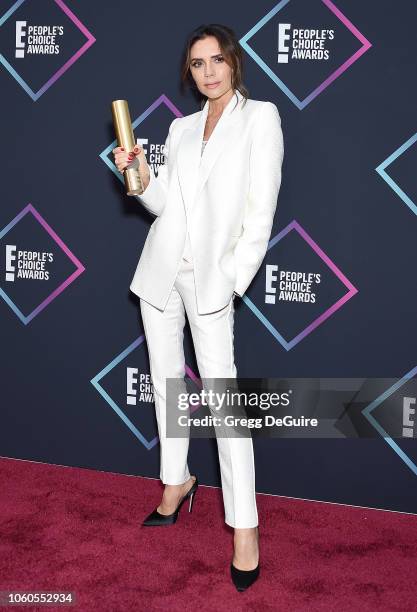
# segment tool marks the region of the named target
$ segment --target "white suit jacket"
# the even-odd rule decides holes
[[[228,305],[234,291],[242,297],[263,261],[270,238],[281,180],[281,171],[284,149],[280,115],[274,103],[249,99],[245,103],[242,94],[236,89],[235,94],[225,107],[201,155],[201,149],[208,109],[208,99],[202,110],[173,120],[164,146],[165,160],[156,177],[151,169],[150,183],[138,199],[156,218],[150,228],[130,287],[131,291],[160,310],[164,310],[181,263],[188,227],[192,249],[198,314],[206,314],[220,309]]]

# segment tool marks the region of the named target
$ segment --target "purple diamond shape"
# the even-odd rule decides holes
[[[319,246],[300,225],[297,221],[293,220],[290,224],[282,230],[273,238],[269,241],[268,251],[278,242],[284,238],[288,233],[294,230],[303,238],[312,249],[324,262],[347,288],[348,292],[344,295],[314,320],[303,330],[288,342],[247,295],[243,295],[243,300],[276,339],[287,351],[291,349],[333,314],[358,292],[358,291],[336,265],[324,252]]]
[[[282,0],[273,8],[248,31],[239,41],[242,46],[271,79],[289,98],[301,111],[304,108],[321,93],[336,79],[364,54],[372,45],[365,37],[341,11],[331,0],[320,0],[327,7],[361,43],[361,47],[339,67],[335,70],[318,86],[307,96],[302,101],[298,98],[256,52],[251,47],[248,42],[261,28],[290,2],[290,0]]]
[[[109,372],[119,365],[133,351],[145,342],[145,335],[143,334],[135,340],[110,362],[90,381],[99,393],[105,400],[119,417],[143,445],[147,450],[151,450],[159,441],[158,435],[149,440],[146,438],[139,428],[135,426],[131,419],[130,419],[118,404],[107,392],[102,385],[101,382]],[[189,366],[186,363],[185,368],[186,375],[199,387],[202,387],[201,381]],[[199,408],[200,404],[189,410],[192,414]]]
[[[34,101],[38,100],[42,94],[46,92],[87,50],[96,40],[94,36],[89,31],[62,0],[53,0],[64,13],[85,36],[87,39],[86,43],[59,69],[54,73],[40,89],[35,93],[2,54],[0,54],[0,61],[9,72]],[[0,28],[9,18],[26,0],[17,0],[12,6],[0,19]]]
[[[74,254],[70,250],[47,222],[34,207],[30,202],[13,220],[0,231],[0,241],[26,214],[31,213],[39,223],[58,245],[67,256],[76,266],[76,270],[63,282],[27,316],[23,314],[19,307],[14,303],[4,290],[0,287],[0,295],[11,308],[23,323],[27,324],[47,306],[86,269]]]

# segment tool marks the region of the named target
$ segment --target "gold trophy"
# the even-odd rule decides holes
[[[136,143],[135,142],[127,100],[114,100],[111,105],[114,125],[118,146],[123,148],[128,152],[132,151]],[[123,173],[127,195],[132,196],[142,194],[144,190],[143,183],[139,171],[139,160],[135,157],[132,161],[126,168]]]

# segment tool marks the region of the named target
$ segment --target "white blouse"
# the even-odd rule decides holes
[[[183,257],[183,258],[187,260],[185,261],[192,262],[191,246],[188,233],[187,231],[186,243],[184,252]],[[202,155],[206,144],[207,144],[207,140],[203,140],[202,143],[201,155]]]

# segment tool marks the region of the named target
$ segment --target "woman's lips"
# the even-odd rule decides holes
[[[207,87],[211,89],[214,88],[218,86],[220,82],[216,82],[218,83],[208,84],[206,84],[206,88]]]

